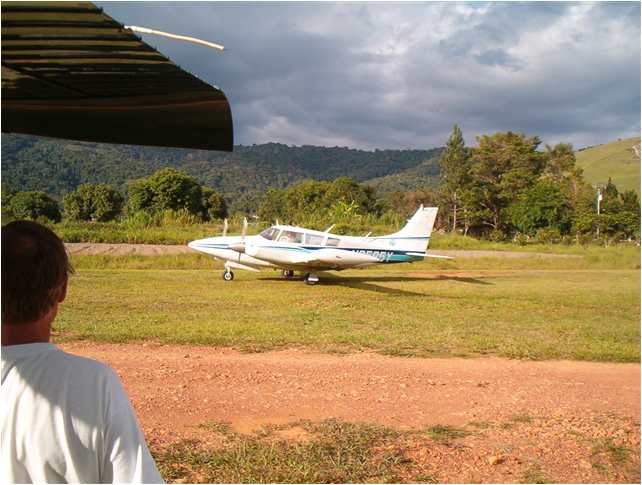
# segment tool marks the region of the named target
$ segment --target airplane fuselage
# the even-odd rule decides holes
[[[382,237],[364,238],[317,233],[328,237],[324,244],[294,243],[276,240],[269,240],[260,235],[248,236],[243,240],[241,236],[213,237],[190,242],[189,247],[211,255],[219,259],[238,263],[257,268],[270,267],[279,267],[296,270],[314,269],[319,270],[335,270],[358,266],[366,266],[372,264],[412,262],[422,260],[424,256],[418,253],[424,251],[397,249],[395,246],[404,241],[398,238]],[[313,232],[305,229],[286,226],[273,226],[274,229],[284,227],[283,231],[295,230],[306,235]],[[245,252],[238,251],[240,243],[245,245]],[[428,237],[412,239],[426,243]],[[317,261],[307,261],[309,256],[316,256]]]
[[[326,270],[340,270],[377,264],[387,264],[420,261],[425,257],[437,209],[421,207],[402,230],[396,233],[382,236],[366,237],[345,236],[288,225],[274,225],[257,235],[247,236],[227,236],[206,238],[190,242],[188,247],[225,261],[226,279],[232,279],[231,268],[235,268],[255,271],[265,268],[279,268],[291,275],[295,270],[307,273]]]

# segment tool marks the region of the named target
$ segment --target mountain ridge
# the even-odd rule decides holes
[[[443,148],[369,151],[345,147],[291,146],[275,143],[246,146],[238,145],[232,153],[183,149],[144,147],[83,142],[10,134],[2,134],[2,169],[3,183],[15,190],[42,190],[58,198],[83,183],[110,183],[125,192],[128,180],[149,176],[158,169],[169,166],[182,170],[196,177],[200,182],[217,190],[230,202],[251,205],[270,187],[283,188],[306,179],[331,180],[341,176],[350,177],[361,183],[374,181],[373,185],[382,187],[382,191],[394,190],[395,183],[382,184],[379,180],[391,175],[408,178],[400,187],[415,188],[431,180],[435,186],[439,171],[438,158]]]

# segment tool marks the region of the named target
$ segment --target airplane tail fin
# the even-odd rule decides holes
[[[387,236],[398,239],[400,244],[403,240],[403,247],[411,250],[422,251],[426,251],[434,225],[438,211],[438,207],[432,207],[424,208],[422,204],[419,208],[402,229],[396,233]]]

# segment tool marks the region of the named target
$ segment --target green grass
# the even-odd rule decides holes
[[[521,483],[528,483],[541,484],[552,483],[550,479],[544,473],[539,465],[531,465],[522,475],[521,479]]]
[[[514,415],[511,417],[511,421],[517,423],[532,423],[533,419],[533,417],[527,414],[521,413],[523,414],[518,414]]]
[[[640,137],[634,137],[613,142],[576,152],[577,164],[584,169],[584,176],[591,184],[606,183],[610,176],[620,191],[632,189],[640,193],[640,158],[635,156],[631,148],[635,144],[640,145]]]
[[[440,425],[430,427],[425,430],[426,435],[433,440],[442,443],[448,443],[455,439],[464,437],[470,434],[468,431],[452,426]]]
[[[399,433],[390,429],[373,425],[326,420],[319,423],[300,423],[305,432],[305,439],[300,441],[282,439],[270,428],[251,435],[238,434],[227,429],[220,433],[223,443],[219,448],[205,448],[193,441],[183,441],[163,450],[155,451],[155,458],[165,480],[187,480],[191,482],[225,483],[392,483],[400,481],[400,473],[405,472],[408,461],[399,448],[383,449],[381,445],[395,438]]]
[[[611,463],[618,465],[627,461],[632,453],[632,451],[626,447],[615,443],[612,438],[608,437],[595,440],[592,449],[592,454],[593,458],[603,455],[607,457]]]
[[[299,280],[287,281],[274,272],[253,273],[238,271],[232,283],[222,281],[220,264],[199,255],[147,257],[84,256],[72,258],[77,271],[72,278],[67,301],[62,305],[55,327],[56,340],[83,339],[114,342],[145,340],[231,347],[244,351],[263,351],[291,347],[303,347],[318,351],[347,352],[366,350],[392,355],[423,356],[470,356],[493,355],[513,358],[640,362],[640,281],[638,249],[617,253],[607,249],[580,257],[544,258],[490,258],[424,262],[323,274],[319,285],[309,287]]]

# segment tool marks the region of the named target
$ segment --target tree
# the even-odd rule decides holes
[[[128,188],[128,212],[135,212],[140,210],[157,211],[163,211],[168,209],[176,211],[183,209],[194,215],[200,215],[203,211],[203,196],[201,186],[195,178],[181,171],[171,168],[165,168],[156,172],[148,178],[131,181]]]
[[[147,179],[136,179],[128,182],[127,191],[127,203],[126,205],[127,213],[132,214],[142,211],[148,211],[150,212],[154,210],[153,201],[154,203],[154,195],[151,187]]]
[[[507,213],[511,223],[523,234],[534,235],[540,228],[552,228],[562,234],[569,232],[571,221],[571,209],[570,205],[563,195],[558,185],[549,182],[541,181],[524,190],[519,194],[515,203],[508,207]]]
[[[621,194],[622,206],[623,210],[634,213],[640,213],[640,202],[637,193],[633,190],[627,190]]]
[[[285,207],[284,203],[285,195],[285,190],[270,188],[267,191],[259,207],[258,214],[260,220],[271,223],[280,218],[282,221],[285,217]]]
[[[545,145],[544,160],[544,166],[541,177],[544,181],[552,182],[560,185],[573,176],[577,174],[574,170],[576,165],[575,153],[572,144],[560,143],[551,148],[549,145]]]
[[[223,197],[213,189],[208,187],[202,187],[202,196],[203,218],[207,220],[222,219],[227,217],[227,205]]]
[[[591,202],[574,220],[574,226],[578,235],[594,233],[606,238],[613,239],[629,238],[640,235],[640,204],[637,194],[631,190],[620,193],[610,178],[602,192],[603,198],[600,207],[600,215],[596,213],[594,197]]]
[[[185,209],[192,214],[197,214],[201,212],[202,206],[202,189],[196,178],[173,168],[165,168],[158,171],[148,178],[149,185],[153,195],[153,206],[159,210],[164,210],[168,209],[175,210]]]
[[[542,153],[537,151],[540,141],[538,137],[527,137],[523,134],[510,132],[478,137],[478,147],[472,149],[472,159],[473,165],[471,171],[473,183],[468,198],[468,203],[474,205],[474,215],[482,225],[489,227],[494,231],[502,231],[505,222],[504,211],[515,199],[522,190],[532,185],[540,174],[544,165],[544,157]]]
[[[602,200],[600,204],[600,212],[613,214],[621,212],[623,210],[623,206],[619,191],[616,186],[612,181],[610,177],[606,186],[601,192],[602,196]]]
[[[330,184],[325,191],[323,205],[326,207],[331,207],[339,201],[349,204],[354,203],[358,212],[364,213],[374,210],[375,202],[374,191],[371,187],[367,187],[359,184],[352,179],[347,177],[339,177]]]
[[[452,208],[452,231],[456,231],[458,219],[458,210],[461,198],[461,193],[468,187],[470,180],[470,174],[471,162],[470,151],[466,148],[461,130],[456,123],[448,140],[446,148],[440,161],[440,187],[445,199]]]
[[[123,204],[123,198],[119,192],[112,186],[105,184],[82,184],[74,191],[67,194],[63,197],[63,202],[65,217],[73,220],[94,221],[102,222],[111,220],[115,218],[120,214]]]
[[[343,217],[347,214],[360,215],[371,212],[379,213],[382,209],[374,195],[374,189],[357,183],[352,179],[344,177],[339,177],[334,182],[309,180],[304,181],[285,189],[269,189],[266,194],[259,208],[259,217],[264,221],[269,222],[279,219],[293,223],[315,223],[326,222],[339,214]]]
[[[61,214],[58,204],[53,198],[49,197],[46,193],[38,191],[28,191],[24,192],[18,192],[14,194],[10,201],[8,209],[9,214],[16,219],[29,219],[33,220],[40,219],[46,219],[55,222],[60,222],[61,218]]]
[[[9,186],[3,183],[1,187],[1,205],[2,219],[4,220],[12,217],[9,209],[11,200],[16,192]]]

